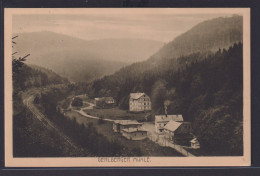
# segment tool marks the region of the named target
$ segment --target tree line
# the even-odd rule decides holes
[[[137,63],[123,69],[112,75],[104,77],[84,86],[85,93],[88,93],[90,97],[113,96],[121,109],[128,109],[129,95],[132,92],[146,92],[151,98],[154,113],[160,114],[164,113],[164,101],[169,101],[168,113],[179,114],[183,114],[185,121],[191,121],[193,126],[193,133],[197,135],[203,149],[208,151],[209,154],[220,155],[242,155],[243,149],[243,120],[243,55],[242,51],[243,47],[242,43],[238,42],[228,49],[220,49],[214,53],[195,53],[177,58],[167,59],[162,59],[156,66],[149,68],[144,68],[144,63]]]

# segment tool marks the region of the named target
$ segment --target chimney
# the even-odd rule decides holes
[[[167,111],[167,106],[170,105],[170,101],[169,100],[165,100],[167,101],[164,101],[164,106],[165,114],[166,118],[168,114]]]
[[[165,115],[167,118],[167,107],[166,103],[164,105]]]

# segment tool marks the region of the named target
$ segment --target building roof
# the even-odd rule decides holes
[[[197,138],[194,138],[189,142],[194,143],[198,143],[198,142]]]
[[[177,130],[182,123],[181,122],[177,122],[172,120],[168,122],[164,127],[164,129],[174,132],[176,130]]]
[[[114,101],[114,98],[112,97],[104,97],[106,101]]]
[[[122,129],[122,131],[130,133],[135,132],[139,132],[137,131],[141,132],[145,132],[148,131],[142,128],[124,128],[126,129]]]
[[[140,125],[143,123],[140,123],[135,120],[115,120],[114,123],[122,125]]]
[[[112,97],[102,97],[98,98],[93,98],[96,100],[101,100],[110,101],[114,101],[114,98]]]
[[[167,118],[166,115],[155,115],[155,120],[156,124],[158,122],[169,122],[170,120],[175,121],[183,122],[183,116],[181,115],[167,115]]]
[[[144,93],[130,93],[130,100],[131,98],[134,99],[138,99],[142,96],[146,94]]]

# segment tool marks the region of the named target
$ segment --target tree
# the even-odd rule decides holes
[[[14,76],[19,73],[20,69],[23,65],[24,63],[22,62],[26,61],[26,59],[30,54],[25,55],[27,56],[21,57],[15,57],[15,53],[16,54],[19,52],[16,52],[12,53],[12,70],[13,76]],[[15,44],[17,43],[13,41],[14,39],[18,37],[19,36],[16,36],[12,38],[12,43]]]
[[[163,111],[164,105],[164,101],[166,100],[167,96],[167,90],[165,84],[166,84],[165,81],[161,80],[157,80],[159,81],[156,81],[152,88],[151,97],[153,109],[158,109],[162,111]]]
[[[77,97],[76,96],[72,102],[72,106],[78,107],[83,106],[83,100],[81,98]]]
[[[23,80],[21,79],[25,79],[24,78],[20,76],[20,70],[23,68],[21,67],[25,64],[22,62],[26,61],[26,57],[27,57],[31,54],[27,54],[26,56],[22,57],[19,56],[18,59],[15,55],[19,52],[15,52],[13,53],[12,54],[12,71],[13,85],[14,89],[13,91],[13,95],[16,96],[19,90],[22,89],[21,83],[23,83]],[[17,43],[13,40],[19,36],[16,36],[12,38],[12,43],[15,44]]]

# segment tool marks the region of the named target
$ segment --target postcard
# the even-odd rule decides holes
[[[4,24],[5,104],[5,167],[169,167],[192,166],[250,166],[251,156],[250,53],[250,8],[50,8],[5,8]]]

